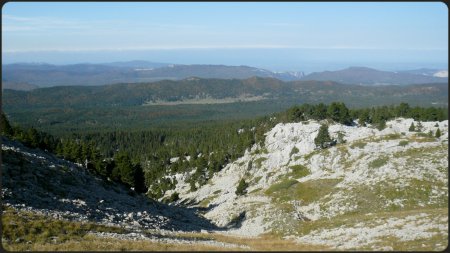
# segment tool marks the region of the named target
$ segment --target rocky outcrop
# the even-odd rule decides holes
[[[343,219],[353,216],[373,215],[374,224],[382,224],[382,214],[391,213],[398,216],[399,224],[410,224],[407,216],[402,216],[402,212],[411,211],[410,216],[430,216],[429,210],[437,210],[436,219],[424,229],[418,225],[417,230],[412,226],[385,234],[395,236],[415,231],[422,234],[408,240],[433,236],[445,236],[449,232],[441,229],[449,223],[444,214],[448,196],[448,121],[436,122],[415,122],[411,119],[400,118],[386,122],[386,128],[381,131],[373,127],[349,126],[338,124],[329,124],[329,131],[332,139],[342,139],[338,145],[324,150],[316,150],[314,140],[321,124],[326,122],[309,121],[297,123],[278,124],[266,134],[265,143],[260,146],[256,145],[247,151],[244,156],[229,164],[206,184],[194,192],[189,191],[189,186],[183,179],[190,175],[177,175],[178,184],[175,189],[166,193],[168,197],[174,191],[179,192],[180,202],[193,204],[204,209],[204,216],[220,227],[230,228],[225,232],[242,235],[256,235],[275,230],[302,243],[315,241],[335,247],[340,239],[333,239],[320,235],[322,230],[318,227],[309,234],[300,233],[302,224]],[[324,230],[334,235],[332,231],[343,231],[341,240],[351,240],[345,234],[357,236],[356,242],[342,244],[341,249],[356,248],[379,242],[376,238],[352,233],[352,229],[356,229],[358,221],[355,217],[355,224],[348,224],[342,228],[330,227]],[[234,193],[241,178],[249,183],[247,194],[240,196]],[[413,123],[422,126],[421,132],[409,132],[409,126]],[[244,212],[246,213],[238,227],[229,226]],[[438,138],[429,135],[430,130],[434,135],[438,127],[443,134]],[[434,234],[428,233],[427,228],[439,231]]]
[[[2,137],[2,204],[21,210],[28,210],[58,219],[64,219],[80,221],[91,221],[113,226],[120,226],[132,229],[151,229],[177,231],[199,231],[203,229],[213,229],[216,227],[207,220],[198,216],[196,208],[186,208],[175,206],[171,206],[156,202],[121,185],[100,177],[93,172],[71,162],[58,158],[51,154],[38,149],[30,149],[19,143]]]

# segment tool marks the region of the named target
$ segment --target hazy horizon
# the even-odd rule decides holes
[[[340,69],[351,66],[362,66],[391,71],[422,68],[448,69],[448,10],[446,5],[438,2],[424,3],[415,2],[393,3],[362,2],[356,3],[307,3],[303,2],[277,3],[162,3],[152,2],[130,3],[121,2],[85,3],[67,2],[53,3],[9,2],[2,7],[2,64],[21,62],[45,62],[51,64],[98,63],[120,61],[142,60],[178,64],[204,64],[247,65],[277,71],[300,71],[309,72]]]

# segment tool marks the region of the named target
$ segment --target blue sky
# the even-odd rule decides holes
[[[431,67],[447,67],[448,45],[448,8],[442,3],[375,3],[304,3],[300,2],[270,3],[228,3],[224,2],[200,3],[173,2],[169,3],[142,2],[134,3],[119,2],[77,3],[70,2],[52,3],[30,3],[7,3],[2,10],[2,58],[4,63],[17,62],[47,62],[59,64],[82,62],[102,62],[128,60],[144,60],[185,64],[214,64],[249,65],[276,70],[295,70],[323,68],[338,68],[342,65],[389,66],[384,68]]]

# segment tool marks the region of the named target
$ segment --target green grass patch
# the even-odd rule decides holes
[[[397,134],[389,134],[381,138],[383,140],[393,140],[401,138],[401,135],[396,133]]]
[[[406,140],[402,140],[399,142],[399,146],[405,147],[404,146],[408,145],[409,142]]]
[[[380,157],[376,159],[369,163],[369,168],[378,168],[383,166],[388,163],[389,158],[385,156],[381,157]]]
[[[432,158],[436,156],[441,158],[443,154],[447,154],[448,152],[448,143],[446,142],[439,146],[427,147],[414,148],[410,148],[406,150],[394,153],[393,155],[396,159],[401,157],[413,159],[422,158]]]
[[[290,167],[292,171],[289,175],[297,179],[300,178],[304,177],[310,174],[309,170],[304,166],[300,164],[299,165],[295,165],[291,166]]]
[[[266,194],[271,195],[271,194],[285,190],[298,183],[298,181],[293,179],[287,179],[275,184],[274,184],[271,186],[266,190]]]
[[[266,147],[262,147],[262,148],[257,149],[252,153],[253,155],[264,154],[268,154],[268,151]]]
[[[284,210],[289,211],[293,210],[291,204],[287,205],[286,202],[293,200],[302,200],[303,204],[308,204],[319,199],[327,194],[331,193],[336,185],[342,180],[340,179],[324,179],[308,181],[301,183],[295,180],[289,179],[285,179],[279,183],[271,186],[265,193],[270,196],[274,198],[277,204]]]
[[[202,200],[199,204],[200,207],[208,207],[209,203],[215,198],[218,196],[215,194],[213,195],[208,197]]]
[[[350,148],[354,149],[356,148],[363,149],[367,144],[367,142],[360,141],[357,141],[353,142],[350,146]]]
[[[261,157],[259,158],[254,161],[256,166],[259,168],[260,168],[263,161],[267,160],[267,158],[265,157]]]
[[[429,134],[421,133],[417,133],[411,138],[416,142],[432,142],[436,141],[436,138],[432,136],[427,135]]]

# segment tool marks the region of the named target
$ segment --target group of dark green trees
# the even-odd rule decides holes
[[[410,118],[420,121],[440,121],[448,119],[448,108],[426,107],[410,107],[410,105],[406,103],[401,103],[395,107],[396,105],[357,109],[348,109],[345,104],[341,102],[334,102],[328,105],[326,105],[321,103],[316,105],[306,104],[295,106],[286,111],[285,116],[284,116],[287,121],[296,122],[312,119],[317,120],[330,119],[336,122],[347,125],[352,125],[355,120],[361,125],[371,124],[380,129],[384,129],[386,121],[397,117]]]
[[[1,135],[21,142],[26,146],[33,148],[38,148],[55,153],[58,157],[80,164],[104,177],[108,177],[115,181],[134,188],[138,192],[146,192],[147,190],[144,180],[145,180],[144,174],[140,163],[133,163],[130,159],[129,155],[125,152],[116,152],[112,159],[108,159],[100,153],[98,148],[93,141],[88,142],[77,139],[56,138],[47,133],[39,131],[32,127],[24,130],[18,126],[11,126],[5,115],[1,113]]]
[[[317,120],[329,120],[351,126],[356,121],[361,125],[371,124],[379,129],[384,128],[386,121],[398,117],[412,118],[422,121],[441,121],[447,119],[447,108],[435,108],[411,107],[405,103],[395,106],[388,106],[360,109],[348,109],[344,103],[334,102],[328,105],[320,103],[315,105],[307,104],[295,106],[285,111],[256,119],[246,120],[206,122],[197,126],[168,128],[160,129],[156,128],[131,131],[113,131],[79,132],[75,134],[54,136],[37,130],[33,127],[24,130],[17,126],[11,126],[3,113],[1,115],[1,127],[2,135],[18,140],[31,147],[45,149],[52,152],[65,159],[82,164],[87,168],[103,176],[131,187],[140,192],[147,192],[150,198],[160,198],[166,191],[175,187],[176,182],[167,175],[194,170],[188,179],[192,190],[205,183],[217,172],[223,169],[226,164],[242,156],[247,148],[266,139],[263,134],[279,123],[304,121],[312,119]],[[322,126],[315,141],[318,147],[325,148],[335,143],[328,134],[327,127]],[[247,182],[242,181],[236,194],[244,194]],[[176,193],[170,199],[177,199]]]

